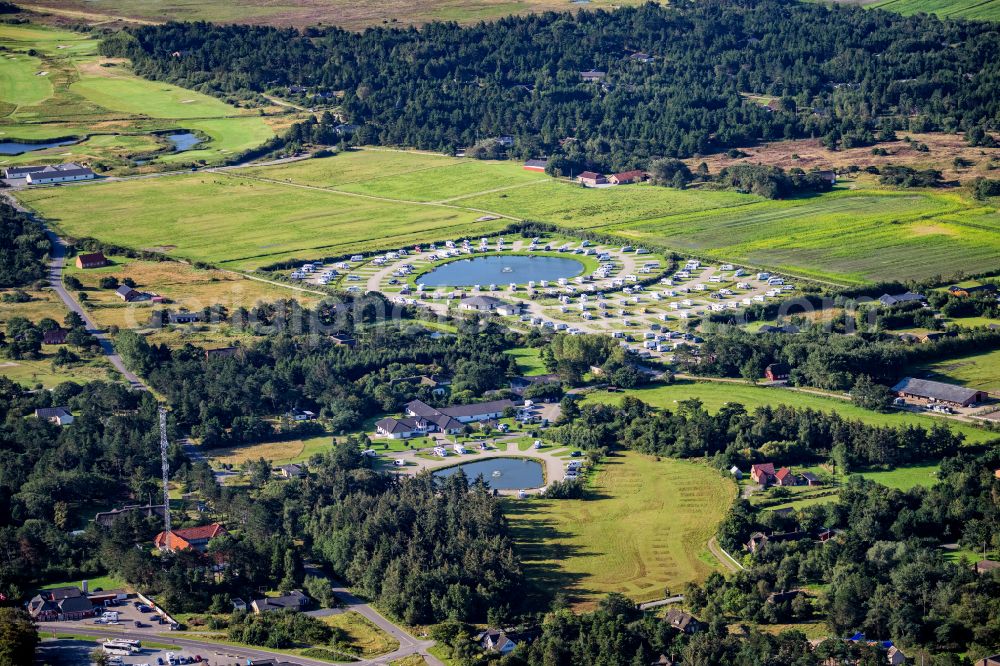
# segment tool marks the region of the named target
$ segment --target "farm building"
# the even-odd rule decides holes
[[[649,63],[654,61],[654,57],[646,53],[641,52],[637,52],[629,55],[629,59],[635,61],[643,63]]]
[[[178,324],[195,323],[200,321],[201,317],[200,313],[185,311],[174,313],[169,313],[167,318],[170,324]]]
[[[615,185],[629,184],[644,181],[646,178],[646,173],[641,170],[633,170],[614,174],[608,178],[608,182]]]
[[[76,259],[76,267],[80,269],[89,269],[103,267],[109,265],[109,261],[102,252],[96,252],[94,253],[90,253],[78,255]]]
[[[548,161],[547,159],[529,159],[524,163],[523,168],[527,170],[539,172],[544,172],[547,167]]]
[[[799,485],[798,477],[794,474],[790,468],[784,467],[776,472],[774,476],[776,486],[784,487],[795,486]]]
[[[607,179],[601,174],[590,171],[585,171],[578,175],[578,181],[583,184],[589,186],[594,186],[607,183]]]
[[[945,383],[928,380],[906,377],[891,388],[901,398],[916,398],[963,407],[967,407],[987,399],[986,392]]]

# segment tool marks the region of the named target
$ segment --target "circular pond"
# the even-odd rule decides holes
[[[522,284],[532,281],[556,281],[562,278],[570,278],[580,275],[584,270],[584,264],[575,259],[559,257],[519,255],[493,255],[452,261],[419,276],[415,281],[431,287],[485,285],[492,284],[505,285],[511,283]]]
[[[536,460],[525,458],[508,458],[496,457],[461,464],[434,472],[435,477],[448,477],[462,470],[471,482],[482,475],[492,489],[503,490],[528,489],[543,487],[544,483],[544,477],[542,464]]]

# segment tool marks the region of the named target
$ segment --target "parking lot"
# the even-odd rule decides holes
[[[110,657],[112,664],[139,666],[143,665],[154,666],[158,664],[167,664],[172,655],[175,663],[196,663],[196,659],[201,658],[203,662],[217,666],[237,664],[245,664],[235,655],[228,655],[212,652],[210,646],[200,652],[193,649],[173,649],[144,647],[131,656]],[[96,649],[100,647],[102,641],[72,640],[57,640],[47,639],[42,642],[36,652],[36,661],[40,664],[79,666],[86,666],[92,663],[90,655]]]

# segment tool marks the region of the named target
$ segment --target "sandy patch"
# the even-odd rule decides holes
[[[955,230],[949,227],[928,223],[911,225],[909,228],[912,233],[917,236],[940,235],[953,236],[957,235]]]

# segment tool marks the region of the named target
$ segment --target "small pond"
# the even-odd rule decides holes
[[[6,155],[11,156],[74,144],[79,142],[77,139],[67,139],[63,140],[43,143],[27,143],[16,141],[0,141],[0,155]]]
[[[544,477],[542,465],[538,460],[523,458],[506,458],[496,457],[461,464],[434,472],[434,476],[441,477],[451,476],[461,469],[472,483],[480,474],[489,482],[491,488],[499,490],[514,490],[540,488],[544,485]]]
[[[584,265],[576,259],[544,256],[512,255],[492,255],[489,256],[458,260],[444,264],[418,277],[415,281],[430,287],[486,285],[492,284],[505,285],[511,283],[524,284],[530,281],[556,281],[561,278],[570,278],[580,275],[584,269]]]
[[[181,152],[189,150],[193,148],[202,142],[201,138],[196,134],[189,132],[184,132],[164,135],[173,146],[175,152]]]

